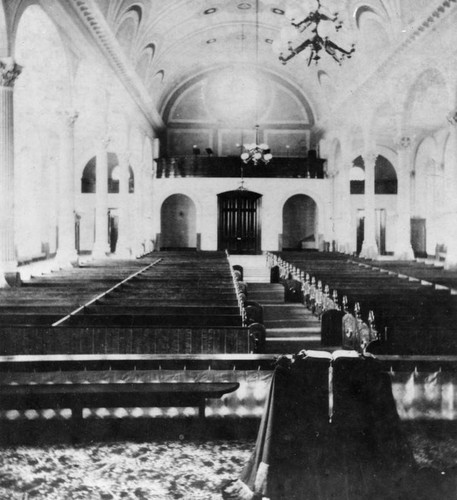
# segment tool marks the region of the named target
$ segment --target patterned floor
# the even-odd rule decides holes
[[[208,438],[189,438],[189,434],[181,434],[174,438],[165,437],[161,439],[135,441],[131,440],[113,440],[97,441],[92,437],[78,444],[57,443],[50,445],[3,445],[0,449],[0,499],[23,500],[35,499],[44,500],[130,500],[210,500],[221,499],[220,488],[224,481],[238,476],[254,447],[255,435],[241,439],[214,439],[209,431]],[[415,425],[408,424],[406,431],[419,465],[443,469],[457,464],[457,434],[442,426]]]

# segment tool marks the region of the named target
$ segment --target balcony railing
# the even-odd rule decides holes
[[[266,165],[261,164],[255,165],[243,163],[239,157],[194,156],[180,156],[156,159],[156,178],[188,177],[240,177],[242,168],[244,177],[301,178],[307,178],[322,179],[326,177],[324,169],[325,160],[316,158],[284,158],[280,157],[274,158]]]

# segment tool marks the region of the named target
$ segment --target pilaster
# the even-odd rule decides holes
[[[410,260],[414,259],[414,253],[411,244],[411,215],[410,194],[411,172],[411,162],[412,138],[406,135],[398,137],[397,143],[398,147],[397,189],[397,222],[396,241],[394,249],[396,260]]]
[[[107,152],[111,139],[108,135],[99,140],[96,158],[96,197],[95,220],[95,239],[92,254],[93,258],[104,258],[110,251],[108,240],[108,156]]]
[[[447,220],[442,229],[445,230],[445,239],[447,251],[446,254],[445,269],[457,269],[457,108],[448,113],[447,119],[450,127],[450,132],[449,141],[450,141],[452,164],[446,165],[446,169],[450,169],[446,181],[446,196],[448,213],[446,218]]]
[[[12,58],[0,58],[0,65],[0,288],[8,287],[7,276],[17,273],[17,264],[15,248],[15,232],[14,221],[15,217],[14,206],[14,127],[13,94],[14,84],[22,69]]]
[[[74,129],[75,123],[78,117],[78,112],[71,110],[62,111],[63,125],[61,139],[61,163],[59,171],[59,200],[58,233],[59,237],[56,258],[59,265],[69,265],[77,261],[77,255],[75,237],[75,173],[74,150]]]
[[[124,258],[132,258],[132,240],[130,215],[129,196],[129,182],[130,152],[125,152],[119,155],[119,234],[116,249],[116,256]]]
[[[365,183],[364,206],[365,217],[364,220],[364,239],[360,255],[361,257],[373,259],[378,257],[379,252],[376,240],[376,230],[375,225],[376,221],[375,206],[375,167],[377,156],[377,154],[370,151],[363,153],[363,157],[365,169]]]

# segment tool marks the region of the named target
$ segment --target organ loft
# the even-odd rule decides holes
[[[457,42],[457,2],[453,0],[1,0],[0,11],[0,470],[8,479],[0,483],[0,498],[171,498],[284,499],[454,499],[457,493],[457,389]],[[49,476],[32,467],[21,477],[21,459],[33,466],[33,453],[53,465]],[[139,440],[144,440],[144,469],[124,466]],[[174,464],[194,455],[175,470],[153,455],[158,450],[174,450]],[[93,476],[90,461],[100,452],[118,472],[107,476],[108,462]],[[89,458],[60,471],[62,452],[69,463],[85,452]],[[82,470],[79,480],[68,470]]]

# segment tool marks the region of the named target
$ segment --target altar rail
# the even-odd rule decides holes
[[[309,158],[274,158],[266,165],[258,165],[244,164],[239,157],[230,157],[200,156],[181,156],[156,159],[156,178],[188,177],[240,177],[242,167],[244,177],[269,178],[304,178],[321,179],[325,178],[324,166],[325,160]]]
[[[240,389],[224,396],[220,399],[212,399],[206,403],[206,415],[218,417],[258,417],[262,415],[274,367],[274,358],[270,355],[233,354],[229,355],[177,355],[163,354],[159,355],[139,354],[131,355],[110,354],[106,355],[80,355],[0,356],[0,385],[12,390],[16,385],[28,387],[32,393],[34,385],[66,384],[69,393],[74,384],[98,384],[122,386],[129,384],[203,384],[240,383]],[[392,389],[398,412],[402,420],[457,420],[457,356],[378,356],[385,371],[389,373],[392,383]],[[175,409],[173,414],[167,409],[156,408],[152,410],[143,409],[140,415],[153,417],[188,416],[198,416],[197,410]],[[124,415],[138,417],[140,408],[124,409]],[[83,411],[86,417],[101,415],[99,410],[87,408]],[[117,416],[116,409],[103,409],[105,417]],[[30,418],[22,412],[13,414],[11,418]],[[0,419],[8,416],[6,412],[0,410]],[[142,405],[135,401],[135,406]]]

